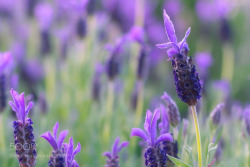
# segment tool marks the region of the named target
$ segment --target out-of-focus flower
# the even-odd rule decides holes
[[[213,1],[207,0],[198,0],[196,4],[196,10],[197,14],[201,21],[206,22],[213,22],[221,19],[225,19],[228,16],[232,9],[232,3],[227,0],[211,0]],[[214,12],[211,12],[212,11]]]
[[[177,127],[179,125],[180,121],[180,116],[178,108],[176,104],[170,96],[165,92],[164,92],[163,96],[160,98],[164,100],[167,106],[167,112],[169,123],[172,125],[170,126]]]
[[[182,9],[182,5],[180,1],[181,0],[169,0],[167,1],[166,1],[164,5],[167,12],[170,16],[174,17],[181,13]]]
[[[145,160],[145,165],[148,167],[152,165],[158,166],[156,165],[158,164],[157,157],[157,152],[156,147],[160,142],[165,141],[169,141],[173,142],[173,139],[170,133],[161,134],[158,138],[157,135],[157,121],[159,120],[160,116],[160,109],[156,109],[153,114],[151,111],[147,110],[144,126],[144,130],[147,132],[145,133],[142,129],[138,128],[132,128],[130,137],[137,136],[143,140],[147,145],[148,146],[146,150],[145,151],[145,156],[144,154]]]
[[[106,45],[107,50],[110,52],[110,55],[106,63],[106,71],[107,75],[110,80],[114,80],[115,78],[118,74],[120,70],[120,60],[121,58],[119,54],[121,53],[124,44],[127,40],[127,36],[123,36],[123,37],[117,39],[114,45]]]
[[[26,106],[25,102],[24,93],[18,94],[18,92],[16,92],[12,88],[10,92],[13,99],[13,101],[10,101],[9,104],[11,107],[13,111],[15,111],[18,120],[13,122],[14,132],[16,151],[17,157],[19,161],[19,165],[22,166],[27,166],[34,167],[36,163],[36,158],[37,154],[36,149],[36,144],[34,140],[33,128],[32,125],[33,123],[31,119],[27,117],[29,112],[33,106],[33,102],[29,102],[27,106]]]
[[[221,103],[217,105],[212,112],[211,111],[210,117],[214,126],[218,126],[221,122],[222,107],[223,108],[225,106],[224,103]]]
[[[63,145],[66,151],[66,165],[64,166],[71,167],[79,167],[79,165],[74,158],[76,154],[80,152],[81,150],[81,146],[79,142],[78,143],[77,147],[76,147],[74,151],[74,147],[73,138],[70,138],[69,143],[70,144],[64,143]]]
[[[6,52],[2,53],[0,51],[0,74],[2,74],[10,62],[11,60],[11,53],[10,52]]]
[[[119,137],[117,137],[112,147],[112,151],[110,152],[104,152],[103,155],[107,157],[105,167],[120,167],[119,162],[119,156],[118,154],[123,148],[128,146],[129,142],[127,141],[123,142],[119,145],[120,140]]]
[[[135,41],[141,45],[143,46],[145,43],[145,33],[143,29],[141,28],[143,27],[135,26],[133,27],[132,27],[128,34],[129,38],[130,38],[134,41]]]
[[[172,62],[172,65],[174,68],[173,72],[174,76],[177,94],[179,98],[190,106],[193,106],[197,104],[197,102],[201,97],[201,86],[199,78],[198,73],[196,73],[196,68],[191,57],[188,56],[189,49],[186,40],[190,32],[190,27],[187,31],[184,38],[183,38],[181,42],[177,43],[177,38],[175,34],[175,31],[174,26],[172,22],[167,14],[165,10],[164,10],[163,14],[164,18],[164,22],[167,36],[168,36],[170,42],[161,44],[157,44],[156,46],[162,49],[167,49],[168,55],[170,60],[171,58]],[[167,48],[172,47],[169,49]]]
[[[39,137],[41,137],[48,141],[51,146],[52,146],[54,150],[53,150],[52,154],[48,163],[49,167],[61,166],[65,166],[65,161],[66,163],[65,156],[65,148],[63,146],[63,142],[66,137],[68,133],[68,130],[63,130],[65,131],[60,132],[59,136],[57,136],[58,133],[59,123],[57,122],[54,127],[53,130],[53,136],[49,131],[44,133]]]
[[[244,110],[243,117],[243,126],[245,127],[243,127],[245,130],[247,134],[244,134],[250,136],[250,105],[247,105]]]
[[[196,53],[194,57],[195,57],[195,62],[196,60],[197,68],[199,69],[199,73],[202,80],[203,79],[207,77],[209,69],[213,63],[213,58],[209,52],[198,52],[200,53]]]
[[[95,66],[95,71],[94,76],[92,80],[92,95],[93,99],[98,101],[100,99],[101,87],[102,83],[101,82],[101,75],[103,74],[104,70],[103,66],[101,64],[97,63]]]
[[[46,97],[44,93],[40,93],[38,99],[39,108],[42,114],[43,113],[47,113],[48,109],[48,106]]]
[[[183,124],[183,127],[182,134],[184,138],[187,134],[189,124],[189,120],[188,119],[184,119],[182,120]]]
[[[43,31],[47,31],[51,26],[53,22],[54,16],[53,8],[52,7],[49,3],[43,2],[42,2],[38,4],[37,5],[35,9],[35,14],[38,21],[39,26],[42,32]]]

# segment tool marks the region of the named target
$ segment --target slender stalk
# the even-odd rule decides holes
[[[143,97],[144,92],[143,87],[143,82],[141,79],[138,84],[139,84],[138,96],[137,99],[136,111],[135,120],[135,125],[133,126],[138,127],[140,125],[142,117],[143,111],[143,100],[144,102]]]
[[[2,112],[0,115],[0,132],[1,136],[0,141],[0,146],[1,150],[5,150],[5,140],[4,129],[3,114]]]
[[[197,145],[198,157],[198,161],[199,167],[202,167],[202,152],[201,143],[200,132],[199,128],[198,119],[197,115],[196,108],[195,106],[191,106],[192,113],[194,121],[195,128],[196,134]]]
[[[232,81],[234,70],[234,54],[232,48],[233,48],[229,43],[225,43],[223,46],[222,61],[222,66],[221,77],[225,79],[229,79],[227,80]]]

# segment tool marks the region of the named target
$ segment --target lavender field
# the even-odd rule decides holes
[[[250,167],[250,0],[75,0],[0,0],[0,167],[159,167]]]

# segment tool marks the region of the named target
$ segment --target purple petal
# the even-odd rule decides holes
[[[156,140],[155,142],[155,146],[159,144],[160,142],[165,141],[169,141],[173,142],[173,139],[171,134],[169,133],[164,133],[166,134],[161,134]]]
[[[113,145],[112,150],[112,156],[115,157],[116,156],[118,152],[118,148],[119,142],[120,141],[119,137],[117,137]]]
[[[17,101],[18,99],[19,105],[19,111],[22,119],[21,119],[24,124],[25,120],[25,116],[26,116],[25,110],[25,106],[24,93],[20,93],[22,94],[18,97]]]
[[[54,138],[57,139],[57,136],[59,124],[57,121],[55,125],[54,124],[53,132]]]
[[[42,137],[48,141],[55,151],[56,150],[58,149],[57,143],[55,139],[51,134],[50,132],[46,132],[39,137]]]
[[[68,133],[68,130],[63,130],[65,131],[61,131],[59,135],[57,140],[58,148],[60,149],[64,140],[66,137]]]
[[[13,111],[15,111],[16,115],[19,120],[21,120],[21,118],[17,108],[15,104],[13,103],[15,102],[9,101],[9,105],[10,105]]]
[[[73,159],[72,166],[70,167],[79,167],[79,164],[74,160]]]
[[[160,109],[156,109],[154,112],[153,119],[152,117],[152,122],[150,126],[150,135],[152,147],[154,145],[154,141],[156,137],[157,131],[157,122],[160,117]]]
[[[167,42],[169,43],[156,44],[156,48],[157,47],[161,49],[166,49],[172,46],[173,43],[171,42]]]
[[[33,102],[29,102],[28,105],[25,110],[25,116],[26,118],[29,112],[32,108],[33,106]]]
[[[152,114],[153,115],[151,111],[149,110],[147,110],[147,111],[144,124],[144,128],[148,135],[149,137],[150,135],[150,126],[152,118]]]
[[[139,137],[145,141],[146,143],[148,138],[148,137],[145,132],[141,129],[137,128],[132,128],[130,137],[135,136]]]
[[[170,42],[177,43],[177,38],[176,38],[174,26],[171,20],[170,19],[170,18],[167,14],[165,10],[163,12],[164,22],[166,33],[168,37]]]
[[[104,151],[103,156],[105,156],[111,159],[112,157],[110,152],[105,152]]]
[[[67,150],[66,161],[67,166],[70,167],[71,167],[71,165],[73,158],[72,159],[73,155],[73,145],[74,147],[73,143],[73,139],[71,136]]]
[[[169,132],[169,125],[167,113],[165,106],[161,105],[161,122],[162,126],[160,127],[161,131],[160,133],[163,134]]]
[[[185,36],[184,37],[180,43],[180,50],[182,50],[182,47],[183,49],[185,42],[186,44],[186,40],[190,33],[191,29],[191,28],[190,26],[186,32]]]
[[[126,142],[122,142],[118,149],[117,154],[123,149],[121,148],[127,147],[129,143],[128,141],[124,141]]]
[[[12,89],[11,90],[10,92],[13,99],[13,103],[14,102],[17,109],[19,108],[19,104],[16,98],[16,95],[17,97],[18,93]]]
[[[10,52],[5,52],[4,54],[3,52],[3,57],[0,63],[0,71],[1,71],[7,66],[11,59],[11,55],[12,56]]]
[[[78,144],[76,148],[73,153],[73,157],[78,153],[81,151],[81,145],[78,141]]]
[[[176,48],[172,48],[167,51],[167,52],[169,59],[172,59],[173,56],[179,54],[179,50],[176,50]]]

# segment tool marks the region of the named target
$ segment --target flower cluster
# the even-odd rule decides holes
[[[170,42],[161,44],[157,44],[156,46],[162,49],[168,49],[167,53],[168,53],[169,58],[172,62],[172,65],[174,69],[173,72],[176,88],[177,94],[179,98],[190,106],[193,106],[197,104],[197,99],[198,101],[201,97],[201,86],[199,77],[197,71],[196,73],[196,68],[191,57],[188,56],[189,49],[186,40],[190,33],[191,28],[188,28],[184,38],[178,44],[177,39],[175,32],[174,25],[167,14],[165,10],[164,10],[163,14],[166,33],[168,37]],[[167,48],[172,47],[169,49]]]
[[[10,92],[13,99],[13,101],[10,101],[9,104],[12,108],[13,112],[14,110],[18,119],[18,120],[13,122],[14,134],[16,152],[20,167],[34,167],[36,163],[36,158],[37,154],[36,149],[36,144],[34,140],[33,128],[32,125],[33,123],[31,119],[27,117],[27,116],[29,112],[33,106],[33,102],[29,102],[27,106],[26,106],[25,102],[24,93],[19,94],[15,91],[12,88]]]

